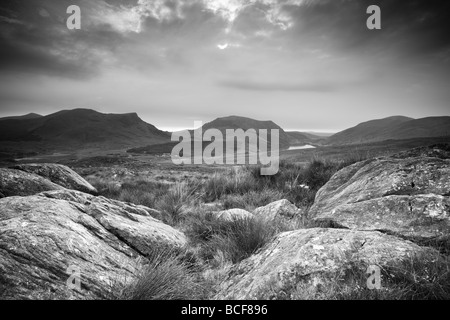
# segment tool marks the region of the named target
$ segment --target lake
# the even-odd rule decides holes
[[[289,148],[288,151],[297,150],[311,149],[315,149],[316,147],[309,145],[305,145],[303,146],[294,146]]]

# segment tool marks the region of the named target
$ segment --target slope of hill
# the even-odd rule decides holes
[[[325,140],[328,145],[347,145],[368,143],[389,140],[400,140],[416,138],[422,138],[443,137],[450,136],[450,117],[431,117],[419,119],[415,119],[399,116],[376,120],[359,124],[355,127],[348,129],[336,134]]]
[[[386,133],[387,136],[392,136],[396,139],[420,138],[429,137],[439,137],[450,136],[450,117],[428,117],[426,118],[418,119],[403,123],[396,127]]]
[[[414,119],[401,116],[395,116],[388,118],[370,121],[362,123],[352,128],[347,129],[332,136],[325,140],[327,144],[337,145],[358,144],[379,141],[390,139],[397,139],[394,137],[386,137],[386,132],[397,126],[410,121]]]
[[[46,146],[50,149],[55,148],[99,148],[103,149],[116,148],[162,143],[170,140],[170,134],[162,131],[140,119],[136,113],[124,114],[104,114],[88,109],[75,109],[62,111],[42,117],[22,119],[9,119],[2,121],[0,128],[0,141],[12,141],[23,142],[32,141]]]
[[[13,116],[0,118],[0,121],[7,120],[20,120],[31,119],[40,118],[44,116],[34,113],[30,113],[22,116]]]
[[[310,133],[301,132],[297,132],[296,131],[292,132],[286,132],[289,138],[290,147],[291,146],[296,146],[310,144],[316,144],[325,139],[325,137],[317,136]]]

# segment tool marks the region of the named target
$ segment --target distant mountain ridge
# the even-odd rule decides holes
[[[42,115],[34,113],[30,113],[22,116],[13,116],[0,118],[0,121],[7,120],[17,120],[32,119],[44,117]]]
[[[105,114],[89,109],[76,109],[74,110],[64,110],[45,116],[39,117],[6,119],[1,121],[0,132],[0,141],[32,141],[50,146],[48,148],[65,146],[73,148],[82,148],[91,147],[103,149],[129,147],[139,145],[153,144],[162,143],[170,140],[170,133],[162,131],[140,119],[136,113],[122,114]]]
[[[338,133],[324,140],[324,143],[328,145],[347,145],[377,142],[388,140],[402,140],[414,138],[426,138],[450,136],[450,117],[431,117],[419,119],[415,119],[401,116],[395,116],[382,119],[368,121]]]
[[[154,126],[140,119],[136,113],[120,114],[105,114],[89,109],[62,110],[46,116],[33,113],[24,116],[0,118],[0,147],[5,150],[9,149],[30,151],[30,149],[49,151],[95,149],[107,150],[126,149],[132,148],[139,153],[152,153],[156,150],[165,153],[170,151],[176,143],[171,142],[171,133],[159,130]],[[279,130],[280,141],[280,149],[284,150],[292,146],[298,146],[310,144],[316,146],[331,146],[350,145],[380,142],[388,140],[404,140],[418,138],[425,138],[450,137],[450,116],[417,119],[401,116],[397,116],[368,121],[328,137],[320,136],[305,132],[288,132],[272,121],[262,121],[244,117],[234,116],[218,118],[205,124],[202,128],[203,133],[209,129],[218,129],[226,139],[226,129],[257,130],[266,129],[270,135],[272,129]],[[269,135],[267,143],[271,140]]]

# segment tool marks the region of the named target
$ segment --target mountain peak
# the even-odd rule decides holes
[[[103,149],[112,149],[140,145],[145,145],[161,143],[171,140],[169,134],[158,129],[154,126],[143,121],[135,112],[124,114],[104,114],[91,109],[80,109],[66,110],[60,111],[43,117],[21,121],[5,121],[0,128],[0,140],[5,141],[40,141],[46,147],[71,147],[84,148],[97,147]]]

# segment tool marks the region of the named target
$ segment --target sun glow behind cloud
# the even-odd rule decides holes
[[[228,43],[224,43],[226,44],[218,44],[217,46],[220,50],[224,50],[228,48],[229,44],[228,46]]]
[[[132,32],[139,33],[143,31],[142,26],[143,21],[149,17],[161,21],[170,21],[176,19],[183,19],[183,7],[189,5],[198,4],[215,15],[220,17],[228,23],[228,27],[224,31],[229,34],[234,22],[245,9],[252,6],[258,6],[258,10],[263,11],[267,22],[283,30],[291,28],[294,24],[294,20],[288,13],[283,10],[283,6],[299,6],[311,3],[311,0],[287,0],[283,1],[271,0],[180,0],[176,1],[156,0],[139,0],[135,6],[127,7],[122,5],[117,7],[113,6],[102,1],[92,4],[98,14],[93,16],[95,21],[108,24],[112,26],[117,30],[121,32]]]

